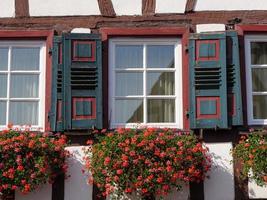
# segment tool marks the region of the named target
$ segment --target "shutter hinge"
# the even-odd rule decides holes
[[[54,48],[49,48],[48,54],[51,55],[52,55],[53,49]]]

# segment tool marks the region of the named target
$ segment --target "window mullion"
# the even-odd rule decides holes
[[[147,97],[146,98],[147,93],[146,88],[147,88],[146,86],[147,82],[146,77],[147,79],[146,69],[147,71],[147,62],[146,58],[147,52],[147,46],[148,45],[144,44],[143,55],[143,66],[144,70],[143,77],[143,93],[144,99],[143,97],[144,105],[144,111],[143,109],[144,114],[143,112],[144,120],[143,118],[144,123],[147,123]]]
[[[8,55],[8,72],[7,77],[8,75],[7,80],[7,100],[6,105],[7,103],[6,107],[7,105],[6,109],[7,107],[6,112],[6,125],[8,125],[9,121],[9,109],[10,105],[9,107],[10,103],[10,88],[11,82],[10,84],[11,78],[11,54],[12,48],[10,45]]]

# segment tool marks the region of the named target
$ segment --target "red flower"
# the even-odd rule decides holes
[[[115,172],[119,175],[121,175],[123,172],[123,170],[121,169],[119,169]]]

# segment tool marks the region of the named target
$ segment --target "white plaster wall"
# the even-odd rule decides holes
[[[184,13],[185,9],[186,3],[187,0],[156,0],[156,7],[155,12],[158,13]]]
[[[234,190],[234,186],[233,165],[230,161],[232,160],[232,155],[231,157],[230,151],[232,147],[232,143],[228,142],[230,143],[210,143],[205,145],[209,148],[209,149],[212,156],[213,164],[211,170],[209,174],[210,178],[205,180],[204,183],[204,194],[205,200],[233,200],[235,197]]]
[[[198,0],[196,4],[195,9],[196,11],[211,10],[267,10],[267,1],[265,0]]]
[[[0,9],[1,7],[0,11],[1,9],[0,15],[1,19],[3,17],[14,17],[15,15],[15,0],[0,0]]]
[[[15,200],[52,200],[52,186],[51,184],[47,184],[42,186],[35,191],[31,193],[26,195],[19,192],[16,192],[15,196]]]
[[[97,0],[29,0],[29,11],[31,16],[64,16],[83,15],[100,15],[100,12]],[[11,0],[7,0],[5,1],[9,1]]]
[[[116,15],[141,15],[142,13],[142,0],[112,0],[114,10],[115,10]]]
[[[254,181],[250,180],[249,181],[248,185],[249,197],[251,199],[255,199],[266,198],[267,200],[267,185],[266,185],[262,187],[258,186]]]
[[[221,31],[225,31],[225,24],[197,24],[196,29],[197,33],[206,32]]]
[[[83,150],[83,146],[77,146],[73,147],[68,147],[65,149],[69,150],[72,155],[67,161],[69,168],[67,173],[71,176],[66,180],[65,181],[65,200],[87,200],[91,198],[93,189],[92,186],[87,183],[88,177],[87,175],[82,173],[83,166],[84,164],[83,159],[84,155]]]

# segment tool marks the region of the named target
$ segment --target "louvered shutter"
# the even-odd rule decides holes
[[[241,90],[240,70],[239,53],[239,49],[238,36],[236,32],[234,31],[228,31],[227,34],[227,81],[228,103],[228,110],[229,122],[229,126],[234,125],[243,125],[242,99]]]
[[[51,127],[51,131],[61,131],[63,130],[62,121],[63,123],[62,116],[62,94],[63,96],[62,90],[63,92],[62,83],[63,78],[62,75],[62,65],[62,37],[60,36],[55,36],[53,41],[52,58],[52,95],[51,108],[49,116],[50,125]]]
[[[191,128],[228,128],[227,111],[227,81],[226,77],[227,73],[226,68],[226,33],[219,33],[217,34],[195,34],[191,35],[189,46],[190,84],[190,124]]]
[[[53,96],[53,103],[57,98],[57,106],[53,105],[51,110],[55,110],[56,113],[54,117],[57,121],[55,126],[55,130],[73,130],[97,128],[102,128],[102,75],[101,40],[100,35],[92,34],[62,34],[62,59],[60,56],[60,49],[54,46],[53,55],[53,67],[58,69],[52,69],[57,72],[56,76],[54,72],[54,78],[58,86],[57,94]],[[62,64],[55,65],[55,60],[62,60]],[[62,72],[62,78],[60,75]]]

